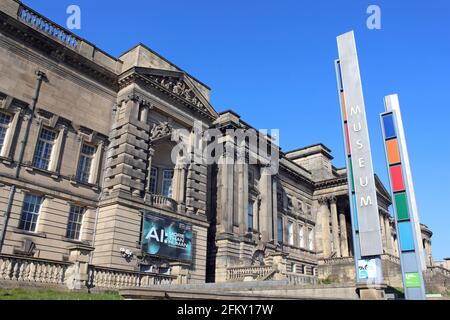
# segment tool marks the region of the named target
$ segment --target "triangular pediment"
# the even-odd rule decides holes
[[[153,85],[165,93],[169,96],[178,100],[192,109],[207,115],[212,119],[216,119],[218,117],[218,113],[214,109],[206,98],[196,86],[192,80],[183,72],[164,70],[140,67],[134,67],[133,69],[128,71],[127,73],[136,73],[143,77]]]

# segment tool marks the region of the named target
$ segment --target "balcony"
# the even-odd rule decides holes
[[[177,207],[178,203],[174,200],[171,198],[162,195],[154,194],[147,194],[146,197],[146,201],[148,201],[150,205],[159,208],[171,211],[177,211]]]

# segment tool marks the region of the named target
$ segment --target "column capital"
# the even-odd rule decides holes
[[[330,204],[336,204],[337,200],[337,197],[333,195],[331,195],[330,197],[329,195],[329,200]]]

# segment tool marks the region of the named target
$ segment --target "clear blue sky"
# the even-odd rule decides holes
[[[116,6],[115,1],[67,0],[52,1],[26,0],[26,4],[64,26],[67,18],[66,9],[70,4],[80,5],[82,13],[82,29],[75,32],[116,57],[136,44],[142,42],[210,86],[212,90],[212,103],[218,111],[233,109],[256,128],[280,128],[280,144],[284,151],[320,142],[332,149],[335,157],[334,164],[339,167],[345,165],[338,100],[333,60],[337,57],[336,36],[350,30],[355,30],[371,137],[375,171],[388,186],[378,114],[384,110],[383,97],[394,92],[399,94],[407,137],[421,220],[433,230],[433,247],[435,260],[450,256],[450,14],[450,0],[409,1],[313,0],[245,1],[229,0],[157,1],[129,0]],[[369,30],[366,26],[366,9],[371,3],[381,7],[382,30]]]

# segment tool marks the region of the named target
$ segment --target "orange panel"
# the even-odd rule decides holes
[[[399,152],[398,143],[397,139],[394,139],[386,141],[389,164],[400,163],[401,161]]]
[[[341,92],[341,98],[343,110],[343,115],[344,121],[347,121],[346,108],[344,96],[344,94],[345,93]]]

